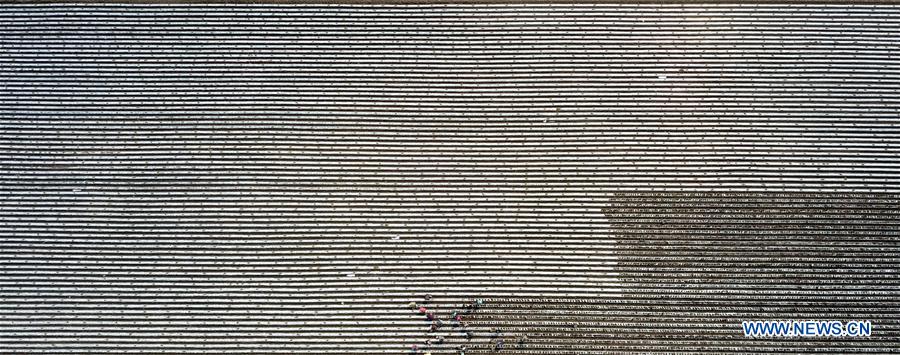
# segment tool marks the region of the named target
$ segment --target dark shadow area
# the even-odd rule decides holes
[[[879,353],[897,352],[900,341],[900,296],[898,271],[900,242],[898,196],[887,194],[789,193],[620,193],[607,213],[618,241],[619,269],[625,288],[621,297],[600,297],[593,299],[494,299],[472,321],[483,327],[498,327],[508,334],[528,333],[529,342],[514,352],[534,354],[574,354],[625,351],[674,351],[756,353],[786,352]],[[872,337],[747,338],[740,329],[743,320],[871,320],[873,327]]]

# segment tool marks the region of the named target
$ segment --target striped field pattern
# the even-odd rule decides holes
[[[580,354],[635,352],[775,352],[888,353],[900,350],[900,5],[643,4],[551,5],[0,5],[0,353],[293,354],[404,353],[429,338],[427,321],[406,306],[430,293],[439,318],[475,298],[485,298],[485,307],[465,317],[475,337],[467,342],[456,328],[439,330],[448,341],[429,350],[442,355],[465,343],[473,354],[491,353],[490,328],[498,328],[508,345],[501,353]],[[871,338],[744,338],[740,320],[872,320]]]

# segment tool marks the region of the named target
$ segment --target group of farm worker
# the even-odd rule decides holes
[[[475,312],[484,305],[484,300],[479,298],[470,303],[465,304],[462,312],[455,310],[451,312],[446,322],[438,317],[433,310],[428,308],[433,298],[432,294],[426,294],[421,305],[413,301],[408,304],[409,308],[417,311],[420,315],[424,316],[426,320],[430,322],[429,333],[434,333],[439,331],[443,327],[448,324],[453,328],[460,328],[457,334],[465,338],[467,342],[473,338],[474,334],[469,328],[468,322],[464,321],[462,317],[463,314],[471,314]],[[440,345],[444,344],[446,340],[444,336],[436,336],[425,341],[424,346],[412,345],[411,354],[431,355],[430,350],[432,346]],[[504,342],[501,331],[496,328],[492,328],[490,333],[490,341],[493,342],[493,350],[498,351],[502,350],[504,346]],[[465,355],[468,348],[466,345],[459,345],[456,349],[459,355]],[[525,335],[517,336],[517,342],[520,346],[525,343],[529,338]]]

